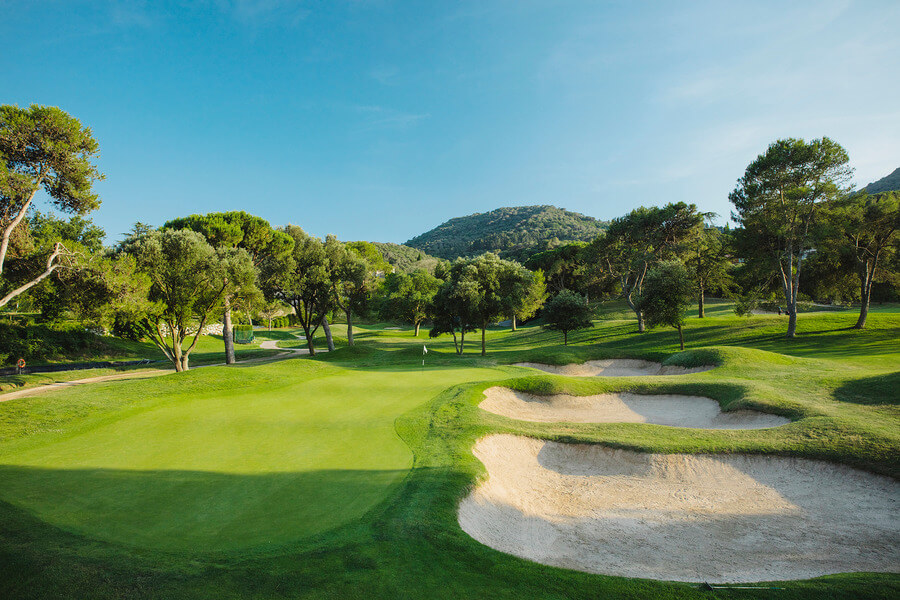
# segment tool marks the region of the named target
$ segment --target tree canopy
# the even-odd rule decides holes
[[[550,330],[561,331],[564,335],[564,345],[567,345],[568,332],[593,327],[592,319],[593,313],[586,297],[571,290],[562,290],[547,302],[542,311],[542,317],[544,321],[543,327]]]
[[[686,310],[690,302],[693,290],[688,271],[680,261],[662,261],[652,268],[647,274],[642,295],[639,301],[648,326],[652,328],[661,325],[667,325],[678,329],[681,350],[684,350],[683,328]]]
[[[276,282],[276,296],[292,306],[304,332],[310,354],[315,355],[313,337],[326,316],[334,306],[332,283],[324,243],[319,239],[308,235],[299,226],[289,225],[281,230],[293,239],[294,245],[291,254],[277,262],[282,262],[284,275]]]
[[[865,327],[873,285],[879,272],[879,266],[891,264],[891,258],[897,253],[896,242],[900,237],[900,192],[887,192],[871,195],[864,193],[834,200],[824,208],[824,222],[817,254],[836,255],[838,265],[843,257],[852,264],[859,281],[860,301],[860,313],[855,328],[860,329]]]
[[[424,270],[418,270],[411,273],[396,273],[388,274],[385,278],[383,292],[384,296],[381,313],[385,319],[398,319],[412,324],[415,328],[415,336],[419,335],[419,329],[424,320],[434,317],[434,298],[443,282]]]
[[[168,221],[163,227],[170,229],[188,229],[202,234],[210,245],[218,249],[242,249],[246,251],[254,264],[259,266],[263,261],[285,259],[293,246],[293,240],[285,233],[274,230],[266,220],[242,211],[232,211],[200,215],[196,214]],[[232,364],[236,361],[232,332],[232,309],[235,302],[253,303],[260,294],[256,286],[239,285],[235,287],[226,279],[227,290],[223,300],[223,339],[225,350],[226,364]],[[264,273],[275,274],[268,271],[261,271]]]
[[[803,261],[810,248],[812,229],[821,203],[838,198],[843,194],[852,174],[847,153],[842,146],[826,137],[808,143],[802,139],[781,139],[773,143],[749,165],[729,198],[735,207],[732,217],[742,228],[735,234],[740,238],[746,259],[762,263],[780,279],[789,319],[787,337],[795,337],[800,276]]]
[[[699,234],[704,218],[695,205],[681,202],[668,204],[662,207],[640,207],[623,216],[612,221],[606,234],[592,244],[592,250],[598,258],[598,267],[608,276],[617,281],[623,298],[637,316],[639,333],[644,331],[644,318],[637,299],[642,293],[644,279],[649,269],[659,261],[676,256],[685,250],[690,239]]]
[[[220,311],[225,296],[231,288],[254,285],[256,272],[249,255],[244,249],[222,247],[216,251],[200,233],[189,230],[173,230],[153,231],[135,240],[124,250],[135,257],[139,270],[150,279],[149,300],[153,303],[141,322],[143,331],[166,355],[173,363],[177,371],[186,371],[189,365],[189,356],[212,315]],[[183,348],[187,340],[191,340],[188,347]]]
[[[45,279],[58,267],[60,258],[69,252],[60,241],[45,251],[46,259],[41,270],[14,286],[4,279],[4,266],[13,232],[20,226],[39,191],[43,190],[60,211],[82,215],[97,208],[101,202],[92,187],[94,182],[103,178],[93,162],[99,153],[99,147],[89,128],[82,127],[79,121],[58,108],[33,105],[27,109],[21,109],[16,106],[2,105],[0,109],[0,307]]]

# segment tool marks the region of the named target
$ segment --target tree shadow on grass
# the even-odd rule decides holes
[[[900,405],[900,370],[896,372],[852,380],[846,382],[835,390],[834,395],[837,400],[868,405]]]
[[[55,469],[0,464],[0,499],[57,528],[89,538],[121,545],[159,551],[198,554],[227,552],[254,547],[276,547],[330,530],[362,516],[389,495],[407,474],[407,470],[319,470],[300,472],[250,474],[168,470],[74,469]]]

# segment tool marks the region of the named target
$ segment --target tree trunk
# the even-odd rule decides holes
[[[683,330],[681,325],[679,325],[678,328],[679,337],[680,341],[680,347],[681,351],[684,351],[684,341]]]
[[[460,338],[460,343],[458,353],[460,355],[462,355],[464,351],[465,328],[466,327],[461,327]]]
[[[858,329],[862,329],[865,327],[870,303],[871,288],[874,277],[874,265],[870,270],[868,262],[859,272],[861,288],[861,303],[859,316],[857,322],[853,328]]]
[[[314,357],[316,353],[313,341],[313,336],[311,332],[311,328],[307,325],[303,325],[303,327],[307,343],[309,354]]]
[[[418,338],[421,321],[416,321],[415,324],[415,332],[414,336]]]
[[[796,335],[797,313],[796,312],[796,302],[793,307],[788,307],[789,312],[788,314],[789,318],[788,329],[786,335],[787,338],[794,338]]]
[[[223,327],[223,336],[225,351],[225,359],[227,366],[236,363],[231,314],[230,299],[226,296],[224,300]]]
[[[564,346],[567,346],[567,330],[563,330],[564,336]]]
[[[329,351],[332,352],[336,349],[335,348],[331,331],[327,316],[322,317],[322,325],[325,333],[327,346]]]
[[[517,331],[517,321],[516,316],[514,313],[511,318],[511,329],[513,332]]]
[[[704,290],[702,286],[699,291],[698,314],[698,318],[705,318],[704,301]]]
[[[455,329],[451,329],[451,333],[453,337],[455,352],[458,355],[462,354],[461,353],[457,340]]]
[[[487,323],[483,320],[481,330],[482,333],[481,338],[481,356],[486,356],[486,329]]]
[[[189,354],[184,354],[181,358],[182,367],[181,371],[188,371],[189,369]]]
[[[638,308],[633,301],[630,293],[625,296],[626,303],[633,311],[636,314],[638,322],[638,332],[642,334],[645,330],[645,326],[642,311],[638,309]]]
[[[346,309],[345,312],[347,323],[347,332],[348,346],[353,346],[354,342],[352,324],[352,311]]]

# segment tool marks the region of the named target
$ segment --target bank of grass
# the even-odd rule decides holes
[[[897,476],[898,395],[894,386],[899,356],[900,318],[894,314],[873,314],[867,332],[847,332],[854,316],[825,314],[801,316],[801,338],[782,340],[784,322],[764,316],[741,321],[729,316],[689,321],[688,334],[705,339],[704,349],[677,353],[675,332],[657,331],[635,336],[632,321],[602,321],[564,348],[556,335],[530,326],[513,333],[499,329],[489,331],[487,358],[476,356],[475,335],[464,357],[454,356],[449,338],[435,340],[377,326],[358,330],[358,347],[269,365],[203,369],[182,375],[0,403],[0,485],[19,494],[37,494],[36,502],[0,503],[0,596],[22,598],[754,598],[893,598],[900,594],[900,576],[887,574],[846,574],[778,584],[780,591],[700,591],[696,585],[599,576],[538,565],[487,548],[470,539],[456,524],[456,505],[484,470],[469,451],[476,438],[498,430],[564,441],[587,441],[665,452],[762,452],[827,459]],[[795,421],[781,428],[742,432],[707,432],[638,424],[574,425],[520,423],[478,410],[482,389],[498,383],[539,392],[596,393],[600,391],[677,392],[711,396],[728,409],[751,407],[787,415]],[[139,512],[149,506],[197,505],[217,508],[220,519],[231,510],[248,508],[251,490],[273,490],[256,509],[256,526],[280,536],[275,543],[199,547],[196,528],[192,545],[166,541],[165,527],[142,532]],[[509,364],[525,360],[558,363],[628,355],[686,365],[716,363],[717,369],[693,375],[609,380],[556,377]],[[323,452],[352,462],[308,461],[323,467],[306,490],[293,463],[273,485],[283,447],[297,453]],[[413,469],[400,478],[383,477],[385,471],[402,470],[377,457],[397,443],[382,435],[388,424],[414,455]],[[140,461],[171,464],[200,447],[215,455],[241,448],[235,457],[206,455],[209,464],[161,469]],[[341,514],[344,502],[359,486],[371,493],[368,511]],[[216,537],[255,542],[251,519]],[[102,519],[94,504],[78,505],[79,493],[120,507]],[[164,541],[137,545],[122,542],[132,531]],[[188,507],[174,506],[175,519],[192,528]],[[132,464],[99,469],[108,456]],[[347,467],[371,456],[377,462],[359,470]],[[299,509],[304,498],[317,499],[317,508]],[[365,427],[379,430],[375,438],[362,434]],[[135,502],[143,493],[154,502]],[[110,514],[125,524],[108,523]]]

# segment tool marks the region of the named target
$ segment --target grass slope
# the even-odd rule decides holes
[[[778,592],[743,590],[705,592],[692,585],[592,575],[537,565],[486,548],[465,535],[456,524],[456,503],[485,471],[469,450],[475,439],[491,431],[505,431],[564,441],[586,441],[661,452],[760,452],[820,458],[898,477],[900,314],[874,313],[865,332],[846,330],[856,319],[849,313],[802,315],[798,340],[783,340],[784,321],[776,317],[732,318],[723,311],[713,318],[689,320],[685,337],[695,349],[679,354],[674,329],[634,334],[634,321],[610,319],[574,336],[576,344],[562,347],[558,336],[533,327],[488,332],[488,358],[477,357],[474,338],[466,356],[454,357],[450,339],[429,340],[379,325],[358,331],[359,346],[330,354],[267,365],[208,369],[127,384],[111,384],[0,403],[0,574],[0,597],[33,598],[752,598],[892,598],[900,595],[900,575],[846,574],[781,584]],[[482,389],[497,382],[538,393],[620,391],[691,393],[713,397],[727,410],[746,406],[787,415],[795,421],[781,428],[753,431],[702,431],[637,424],[536,424],[510,420],[478,410]],[[606,380],[558,377],[507,364],[525,360],[560,363],[613,356],[634,356],[687,365],[717,363],[714,371],[684,376]],[[421,367],[423,342],[430,351]]]

